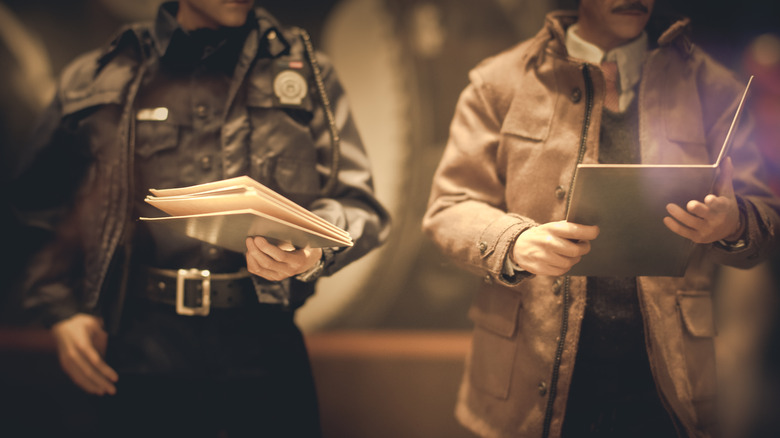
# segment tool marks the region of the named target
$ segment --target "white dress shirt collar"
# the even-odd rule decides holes
[[[579,26],[576,22],[566,30],[566,48],[570,56],[597,65],[604,61],[616,62],[618,69],[619,80],[618,87],[620,111],[624,111],[629,105],[635,96],[636,91],[635,87],[641,77],[642,68],[647,54],[648,35],[644,31],[635,39],[606,53],[597,46],[585,40],[577,34]]]

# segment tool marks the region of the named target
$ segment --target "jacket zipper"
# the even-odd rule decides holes
[[[562,294],[563,304],[560,335],[558,341],[549,390],[549,394],[543,426],[543,432],[542,437],[547,438],[549,435],[553,412],[553,407],[557,391],[557,384],[559,376],[559,370],[563,351],[565,344],[565,338],[568,331],[568,327],[570,292],[570,277],[566,276],[564,281]],[[593,105],[593,86],[590,71],[587,64],[582,64],[581,67],[585,85],[585,105],[586,105],[577,160],[575,166],[575,172],[571,178],[567,195],[565,214],[568,212],[571,200],[571,193],[573,188],[576,171],[576,166],[582,162],[585,153],[588,133]]]

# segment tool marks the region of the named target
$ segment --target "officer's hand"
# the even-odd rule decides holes
[[[56,342],[59,360],[63,369],[73,381],[86,392],[97,395],[116,394],[115,384],[118,379],[118,375],[103,359],[107,345],[107,335],[103,328],[101,320],[95,316],[79,313],[56,324],[51,328]]]
[[[667,216],[663,220],[665,225],[672,231],[697,243],[710,243],[724,239],[735,241],[739,239],[741,232],[739,209],[734,192],[732,180],[733,172],[733,165],[730,158],[727,158],[722,167],[717,182],[715,190],[716,194],[710,194],[705,197],[704,202],[694,200],[687,202],[687,212],[677,205],[669,203],[666,208],[671,217]]]
[[[569,271],[573,265],[579,262],[582,256],[590,252],[590,241],[598,237],[599,231],[598,226],[588,226],[562,221],[545,224],[530,228],[519,235],[510,254],[513,262],[519,267],[533,274],[542,275],[562,275]]]
[[[306,248],[295,250],[291,245],[287,247],[274,245],[264,238],[259,236],[246,238],[247,251],[245,255],[249,272],[272,281],[280,281],[304,272],[315,266],[322,256],[322,250],[318,248]]]

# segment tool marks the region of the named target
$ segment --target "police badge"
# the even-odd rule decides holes
[[[304,65],[303,61],[290,61],[288,62],[281,62],[276,65],[277,72],[273,81],[273,89],[276,97],[281,105],[297,106],[301,106],[308,93],[308,84],[302,72]]]

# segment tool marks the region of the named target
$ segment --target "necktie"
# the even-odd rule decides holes
[[[618,75],[617,68],[617,63],[606,61],[601,63],[601,68],[605,79],[606,85],[605,107],[612,112],[619,112],[619,96],[617,88],[617,79]]]

